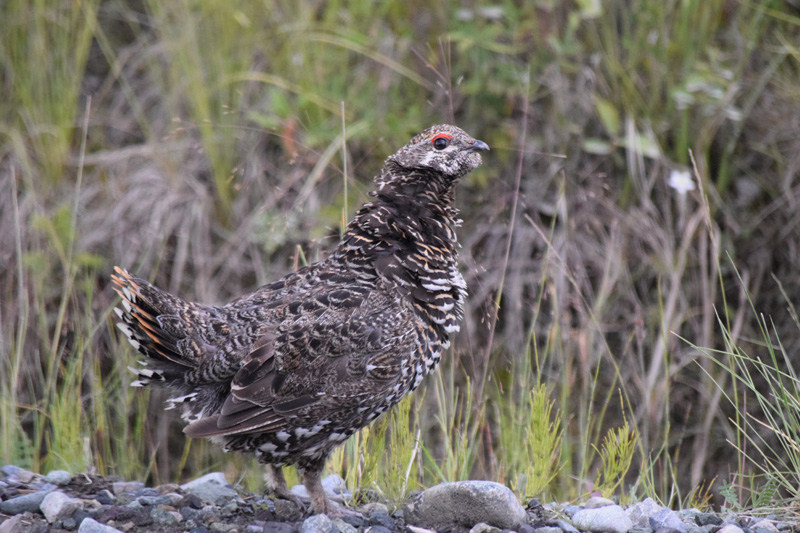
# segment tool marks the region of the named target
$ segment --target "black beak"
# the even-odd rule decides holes
[[[464,151],[486,151],[490,150],[489,146],[484,142],[479,140],[475,140],[473,144],[465,148],[464,147]]]

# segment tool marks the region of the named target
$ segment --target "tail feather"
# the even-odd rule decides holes
[[[133,277],[125,270],[115,266],[115,273],[111,276],[114,288],[121,298],[122,308],[116,308],[115,312],[120,320],[117,324],[118,329],[126,336],[132,346],[140,353],[145,356],[145,360],[139,362],[145,366],[139,369],[130,368],[139,378],[131,384],[137,386],[144,386],[154,382],[169,382],[182,379],[186,371],[195,367],[195,363],[180,350],[179,345],[189,332],[184,332],[182,336],[172,327],[169,332],[162,328],[160,319],[177,316],[189,304],[151,285],[146,281]]]

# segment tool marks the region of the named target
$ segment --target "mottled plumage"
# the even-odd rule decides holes
[[[189,436],[222,439],[226,450],[253,452],[267,467],[267,480],[278,495],[289,495],[280,467],[287,464],[297,464],[317,513],[331,510],[318,479],[326,459],[334,448],[393,406],[438,365],[442,351],[450,346],[449,334],[458,330],[467,288],[457,266],[457,210],[452,206],[456,181],[482,163],[480,153],[489,147],[452,125],[438,125],[425,130],[387,160],[375,180],[377,188],[348,225],[344,237],[327,259],[300,269],[226,305],[212,306],[184,301],[117,267],[112,279],[122,299],[119,327],[143,356],[134,386],[164,384],[176,392],[168,408],[180,407],[189,424],[183,431]]]

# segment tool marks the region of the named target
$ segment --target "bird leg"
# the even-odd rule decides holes
[[[288,487],[281,467],[269,464],[265,464],[266,469],[264,477],[267,489],[276,495],[277,497],[291,501],[297,504],[303,510],[305,510],[305,505],[298,496],[290,491]]]
[[[312,509],[315,514],[329,514],[333,509],[331,503],[325,493],[321,483],[321,464],[319,468],[315,468],[301,469],[301,474],[303,481],[311,500],[311,505]]]

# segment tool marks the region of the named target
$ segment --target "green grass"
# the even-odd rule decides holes
[[[329,466],[355,488],[373,488],[391,501],[438,481],[478,477],[507,483],[523,498],[578,499],[595,490],[628,501],[648,495],[670,505],[771,505],[795,494],[799,461],[794,453],[796,414],[791,352],[800,334],[784,297],[800,285],[795,247],[798,160],[792,141],[800,111],[796,35],[800,21],[784,2],[711,2],[497,3],[493,10],[439,4],[268,2],[236,7],[214,0],[176,2],[15,2],[4,5],[0,19],[0,79],[6,96],[0,110],[0,225],[0,460],[39,470],[60,467],[164,483],[218,468],[253,490],[260,486],[260,468],[250,460],[225,456],[209,443],[184,441],[178,422],[159,408],[163,395],[129,390],[126,367],[135,358],[113,329],[108,274],[116,263],[190,299],[218,304],[323,256],[366,194],[383,159],[430,123],[453,120],[492,146],[483,167],[469,176],[459,191],[463,270],[471,290],[464,326],[440,370],[418,394],[341,449]],[[692,167],[696,189],[683,196],[667,185],[669,174]]]

